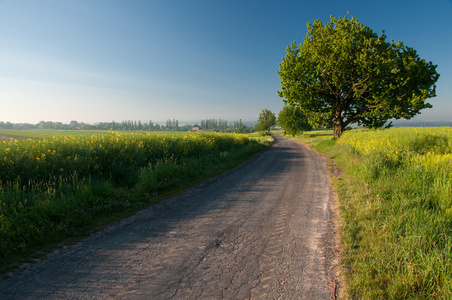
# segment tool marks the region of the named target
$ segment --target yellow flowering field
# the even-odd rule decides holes
[[[354,130],[345,132],[339,141],[339,144],[348,144],[359,153],[363,154],[367,154],[373,151],[383,152],[389,157],[397,158],[400,155],[416,155],[429,153],[436,154],[442,154],[451,153],[452,128],[445,127],[439,128],[392,128],[388,130]]]
[[[382,153],[388,160],[397,161],[408,159],[413,163],[423,166],[428,169],[436,169],[444,171],[452,170],[452,128],[445,127],[439,128],[393,128],[386,130],[354,130],[345,132],[338,142],[343,145],[346,144],[351,146],[353,150],[362,155],[367,155],[373,153]]]
[[[50,178],[67,177],[76,173],[81,176],[112,176],[116,173],[120,173],[123,166],[144,167],[169,158],[177,159],[202,155],[210,151],[225,151],[235,146],[248,144],[249,140],[248,136],[237,134],[198,133],[129,133],[111,132],[110,134],[82,136],[57,136],[50,139],[32,140],[33,139],[5,141],[0,143],[0,179],[1,183],[14,182],[26,183],[31,180],[35,181],[46,180]]]

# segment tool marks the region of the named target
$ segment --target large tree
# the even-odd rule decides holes
[[[276,118],[274,113],[267,109],[263,109],[261,113],[260,112],[259,117],[257,125],[257,129],[264,132],[269,133],[270,133],[271,126],[272,127],[276,125]]]
[[[312,130],[307,118],[299,107],[286,105],[279,113],[277,120],[278,124],[285,130],[287,134],[294,135],[303,133],[303,131],[307,131]]]
[[[308,32],[303,43],[298,46],[294,42],[289,45],[278,72],[281,79],[281,90],[277,93],[284,98],[283,103],[299,107],[309,119],[310,124],[317,127],[326,126],[334,129],[334,137],[338,138],[346,126],[354,123],[367,127],[381,127],[391,118],[400,118],[409,119],[420,113],[421,109],[433,107],[425,99],[435,96],[435,84],[439,77],[435,65],[420,58],[414,49],[406,46],[402,43],[386,42],[384,31],[380,37],[368,27],[358,22],[356,18],[339,18],[331,17],[330,22],[324,24],[318,19],[312,24],[307,22]]]

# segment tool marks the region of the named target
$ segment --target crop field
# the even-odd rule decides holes
[[[7,263],[19,257],[68,238],[81,236],[91,227],[131,213],[139,208],[150,204],[166,193],[177,191],[202,180],[239,163],[265,147],[265,143],[241,134],[195,133],[123,133],[117,132],[70,135],[59,134],[50,136],[51,132],[44,131],[45,138],[39,138],[39,131],[24,132],[2,133],[19,138],[0,142],[0,241],[0,265]]]
[[[7,141],[18,139],[18,140],[29,139],[40,139],[47,138],[47,139],[55,137],[74,136],[89,136],[99,134],[109,134],[109,132],[104,130],[94,131],[96,130],[47,130],[49,129],[41,130],[20,130],[0,129],[0,142]]]
[[[249,141],[248,137],[241,135],[195,134],[147,134],[133,133],[129,134],[113,133],[108,135],[72,136],[54,137],[50,139],[13,141],[8,143],[4,141],[0,146],[0,150],[3,154],[0,160],[0,177],[4,183],[17,183],[21,186],[31,181],[40,182],[46,182],[52,179],[66,178],[76,174],[82,177],[109,177],[114,181],[122,181],[127,168],[140,168],[168,158],[176,159],[185,158],[201,155],[213,150],[218,151],[226,151],[233,146],[245,144]]]

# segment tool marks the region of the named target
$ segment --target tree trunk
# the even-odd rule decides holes
[[[342,133],[342,129],[340,125],[334,124],[333,131],[333,135],[334,139],[338,139],[341,135]]]
[[[336,117],[333,122],[333,136],[336,140],[341,136],[343,128],[342,124],[342,120],[340,119],[341,118],[336,116]]]

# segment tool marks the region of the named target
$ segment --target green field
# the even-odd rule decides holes
[[[111,132],[99,130],[100,131],[90,130],[18,130],[0,129],[0,141],[8,141],[12,138],[13,139],[17,139],[21,140],[26,139],[40,139],[47,138],[47,139],[55,137],[68,136],[88,136],[98,134],[111,134]]]
[[[343,274],[345,282],[344,297],[351,299],[424,299],[429,298],[452,299],[452,128],[394,128],[386,130],[348,130],[336,143],[327,132],[318,132],[306,133],[297,139],[310,144],[314,148],[331,156],[342,169],[344,174],[333,181],[339,200]]]
[[[51,246],[69,238],[76,238],[84,235],[93,227],[129,215],[137,210],[157,201],[162,197],[181,190],[234,166],[266,147],[269,141],[238,134],[196,133],[129,133],[111,132],[103,134],[79,131],[70,132],[78,135],[66,135],[62,132],[46,131],[1,131],[0,135],[6,135],[20,139],[0,142],[0,265],[5,265],[18,258],[25,257],[36,250]]]

